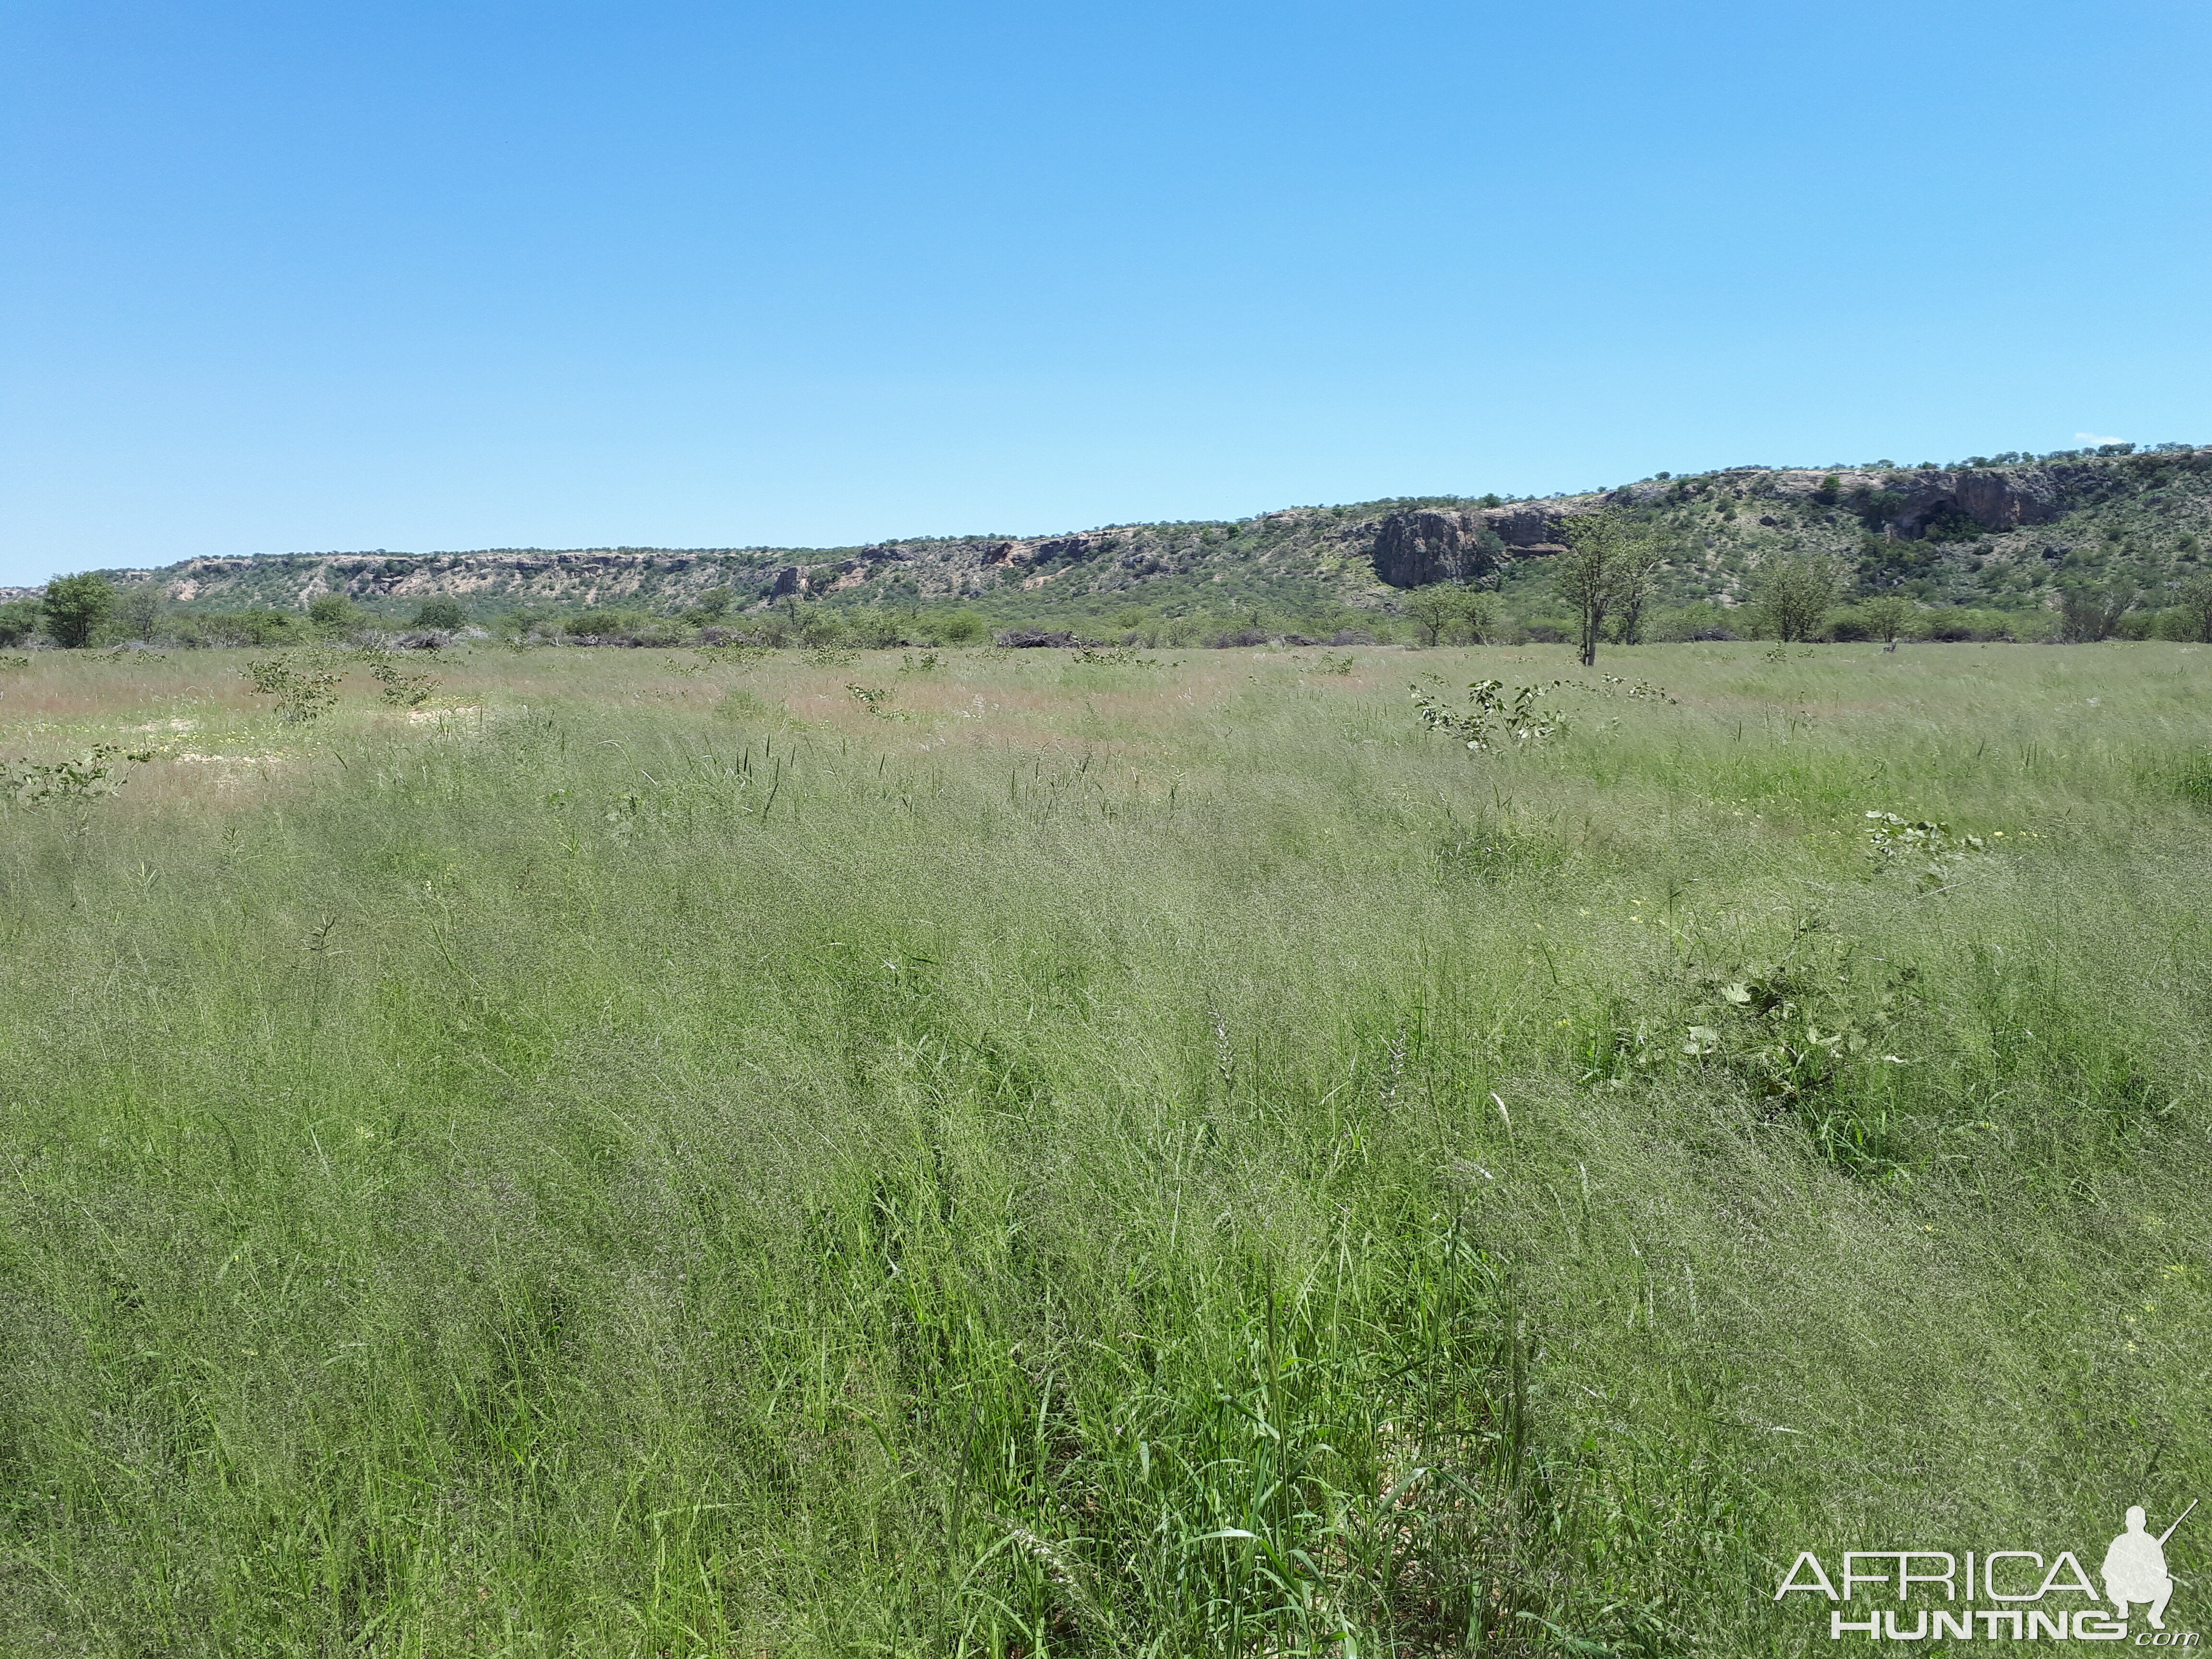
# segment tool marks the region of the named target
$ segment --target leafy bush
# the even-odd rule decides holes
[[[1889,644],[1906,634],[1913,617],[1914,607],[1900,595],[1884,594],[1832,613],[1825,630],[1829,637],[1838,642],[1878,641]]]
[[[1558,723],[1539,720],[1534,705],[1553,688],[1534,685],[1522,686],[1508,698],[1502,681],[1492,678],[1473,682],[1468,686],[1469,707],[1463,712],[1450,708],[1421,686],[1413,687],[1412,696],[1425,729],[1445,733],[1461,741],[1473,753],[1498,748],[1501,737],[1522,745],[1553,736]]]
[[[310,603],[307,614],[310,625],[317,634],[327,638],[342,638],[359,629],[366,618],[360,608],[346,595],[332,592],[319,596]]]
[[[1651,624],[1651,637],[1662,641],[1732,641],[1739,637],[1728,610],[1709,602],[1699,601],[1659,613]]]
[[[858,613],[851,621],[849,638],[855,646],[868,649],[892,649],[906,642],[899,618],[888,611],[872,609]]]
[[[720,622],[731,608],[737,597],[727,586],[718,586],[707,590],[699,595],[694,605],[683,612],[683,620],[694,625],[706,625]]]
[[[1785,644],[1818,638],[1841,587],[1841,573],[1834,560],[1822,554],[1796,552],[1771,556],[1761,562],[1753,583],[1761,621]]]
[[[380,685],[380,700],[389,707],[409,708],[422,706],[439,686],[440,682],[427,672],[409,672],[391,654],[378,651],[363,652],[360,659],[365,662],[371,675]]]
[[[2139,594],[2132,586],[2119,582],[2100,587],[2075,582],[2062,589],[2060,611],[2060,639],[2068,643],[2094,642],[2113,636],[2124,617],[2135,606]]]
[[[653,627],[653,619],[640,611],[611,608],[583,611],[569,617],[561,625],[563,632],[573,638],[628,639]]]
[[[92,642],[94,634],[113,610],[117,592],[104,578],[94,573],[60,577],[47,585],[42,604],[46,628],[57,644],[67,648],[83,648]]]
[[[467,626],[467,616],[462,605],[454,599],[441,596],[427,599],[419,606],[412,624],[414,628],[447,632],[459,631]]]
[[[288,614],[266,608],[255,608],[244,612],[234,620],[243,643],[260,647],[289,643],[298,632],[295,618]]]
[[[337,688],[344,676],[320,653],[310,652],[251,662],[240,672],[257,693],[273,697],[278,719],[291,724],[308,724],[320,718],[337,704]]]
[[[78,756],[56,763],[40,763],[26,761],[0,764],[0,795],[23,805],[39,806],[85,803],[117,793],[124,778],[115,764],[118,758],[141,763],[153,758],[152,751],[124,752],[118,744],[100,744]]]
[[[41,608],[36,599],[21,599],[0,604],[0,648],[10,648],[18,646],[38,631]]]

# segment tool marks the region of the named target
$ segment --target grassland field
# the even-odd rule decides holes
[[[1825,1600],[1773,1594],[1801,1549],[2102,1549],[2129,1503],[2166,1518],[2212,1488],[2212,649],[2139,642],[2069,647],[1695,645],[1607,651],[1591,672],[1560,648],[800,653],[470,648],[428,662],[421,707],[391,706],[355,662],[322,719],[283,721],[240,674],[253,653],[40,653],[0,672],[0,1647],[10,1656],[1718,1655],[1833,1653]],[[1545,683],[1556,731],[1481,753],[1420,725],[1408,691]],[[2212,1622],[2212,1522],[2171,1540],[2177,1629]]]

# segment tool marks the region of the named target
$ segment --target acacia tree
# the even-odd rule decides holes
[[[1912,608],[1909,601],[1899,594],[1884,594],[1869,600],[1861,607],[1861,615],[1876,635],[1884,641],[1886,650],[1894,650],[1897,639],[1904,630],[1910,618]]]
[[[1616,614],[1615,637],[1618,643],[1629,646],[1640,644],[1643,620],[1658,572],[1665,562],[1665,553],[1656,541],[1647,538],[1624,540],[1615,574],[1615,592],[1613,607]]]
[[[1594,665],[1598,641],[1620,597],[1621,574],[1631,561],[1629,538],[1619,517],[1607,508],[1565,520],[1560,529],[1568,550],[1555,557],[1553,569],[1554,593],[1577,615],[1579,660],[1586,666]]]
[[[1764,613],[1784,643],[1812,640],[1819,635],[1840,591],[1840,573],[1835,561],[1826,555],[1799,552],[1772,557],[1762,562],[1754,584]]]
[[[2124,581],[2117,581],[2104,588],[2079,586],[2069,586],[2062,592],[2060,637],[2067,642],[2097,642],[2112,636],[2124,615],[2136,605],[2140,594]]]
[[[1485,590],[1469,589],[1460,594],[1460,620],[1472,644],[1486,644],[1497,628],[1503,605],[1497,593]]]
[[[1439,585],[1416,592],[1402,605],[1402,613],[1420,629],[1426,645],[1433,647],[1444,642],[1446,635],[1455,630],[1463,634],[1467,643],[1483,644],[1496,629],[1503,608],[1498,594],[1486,590]]]
[[[1403,614],[1422,632],[1424,644],[1433,647],[1440,643],[1444,631],[1457,620],[1461,613],[1454,594],[1440,586],[1418,590],[1402,605]]]
[[[104,578],[95,574],[87,573],[58,578],[49,583],[44,592],[42,607],[46,628],[57,644],[67,648],[82,648],[89,644],[94,635],[114,609],[116,592]]]

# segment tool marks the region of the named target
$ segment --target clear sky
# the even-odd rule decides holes
[[[944,3],[232,3],[230,0],[5,0],[0,22],[0,583],[83,568],[261,551],[530,546],[834,544],[901,534],[1042,531],[1417,493],[1546,493],[1727,464],[1938,459],[2111,439],[2212,441],[2212,9],[2200,1],[1902,4]]]

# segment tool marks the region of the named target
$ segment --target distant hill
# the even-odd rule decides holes
[[[302,610],[319,594],[342,592],[377,617],[402,618],[428,598],[452,597],[478,618],[613,607],[665,617],[722,591],[733,614],[790,599],[830,607],[971,608],[990,620],[1057,620],[1063,625],[1138,610],[1153,616],[1389,612],[1406,590],[1443,580],[1498,586],[1526,615],[1546,607],[1546,560],[1559,549],[1562,522],[1603,507],[1618,510],[1659,537],[1671,554],[1661,599],[1670,605],[1734,605],[1761,558],[1795,549],[1828,551],[1848,564],[1863,591],[1899,590],[1923,604],[2014,612],[2046,610],[2064,581],[2134,583],[2150,600],[2201,560],[2212,530],[2212,447],[2109,446],[2095,451],[1977,458],[1954,466],[1741,467],[1680,477],[1659,475],[1610,490],[1540,499],[1435,497],[1283,509],[1239,520],[1122,525],[1044,537],[982,536],[906,539],[845,548],[499,550],[446,553],[318,553],[187,561],[165,568],[105,572],[127,587],[157,584],[170,605],[188,611]]]

